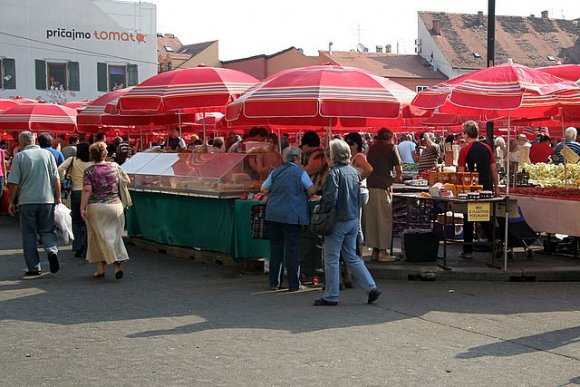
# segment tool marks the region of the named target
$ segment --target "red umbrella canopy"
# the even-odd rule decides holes
[[[561,79],[545,72],[514,64],[506,64],[472,72],[442,83],[419,93],[412,103],[415,106],[426,109],[434,109],[439,108],[441,112],[469,114],[477,114],[492,113],[498,116],[507,116],[507,111],[511,111],[512,116],[525,117],[535,117],[548,116],[556,114],[560,105],[558,96],[572,95],[577,93],[580,89],[575,83]]]
[[[38,103],[38,101],[36,100],[19,97],[12,97],[14,98],[0,99],[0,111],[6,110],[14,106],[21,104]]]
[[[268,118],[272,123],[285,124],[296,124],[325,125],[337,118],[347,119],[394,118],[399,116],[401,105],[412,100],[415,93],[399,84],[388,79],[355,67],[345,67],[334,65],[318,65],[286,70],[280,72],[268,78],[248,91],[237,100],[229,104],[226,110],[226,119],[230,121],[238,119],[261,119]]]
[[[62,103],[61,105],[74,109],[78,110],[83,109],[86,105],[90,103],[90,101],[89,100],[85,100],[83,101],[71,101]]]
[[[207,111],[212,112],[223,112],[226,104],[236,98],[258,82],[256,78],[242,72],[225,68],[199,66],[194,68],[181,69],[160,73],[148,79],[136,86],[129,92],[119,98],[118,107],[121,114],[156,114],[178,111],[184,111],[188,113]]]
[[[78,115],[77,119],[79,127],[84,126],[97,126],[102,125],[101,118],[106,113],[105,109],[110,102],[117,102],[119,97],[130,91],[132,87],[128,88],[120,89],[109,92],[94,100],[88,103],[82,111]]]
[[[43,103],[35,104],[20,104],[8,109],[0,114],[0,129],[5,130],[21,130],[44,131],[72,132],[76,130],[76,121],[77,111],[73,109],[60,105]]]
[[[572,81],[580,84],[580,64],[565,64],[563,65],[559,65],[544,67],[540,67],[536,69],[556,76],[563,79]]]

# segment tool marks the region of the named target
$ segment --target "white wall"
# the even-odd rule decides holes
[[[452,67],[450,63],[436,44],[428,28],[432,28],[432,26],[425,26],[419,16],[418,18],[418,38],[421,43],[421,50],[418,54],[425,59],[434,67],[449,78],[453,78],[459,75]]]
[[[68,101],[96,98],[104,92],[97,92],[97,62],[122,65],[133,64],[138,65],[139,83],[157,73],[156,41],[156,6],[148,3],[123,2],[108,0],[0,0],[0,57],[14,58],[16,67],[16,90],[0,90],[0,98],[18,95],[30,98],[40,97],[44,99],[50,98],[50,92],[35,89],[35,60],[79,62],[80,74],[80,91],[64,93]],[[78,37],[74,39],[61,35],[63,31],[83,33],[84,38]]]

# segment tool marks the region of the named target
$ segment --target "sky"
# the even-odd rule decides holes
[[[289,0],[145,0],[157,4],[157,32],[162,33],[174,33],[184,45],[219,40],[219,60],[238,59],[261,54],[269,55],[286,49],[292,46],[303,49],[306,55],[317,55],[317,50],[328,50],[329,42],[333,42],[333,50],[344,51],[354,49],[359,42],[374,52],[376,45],[391,44],[393,52],[404,54],[414,54],[414,42],[417,36],[418,11],[433,11],[477,14],[481,10],[487,15],[488,0],[363,0],[350,1],[342,0]],[[533,14],[539,17],[544,10],[549,11],[550,18],[562,18],[570,20],[580,18],[580,0],[496,0],[496,15],[528,16]]]

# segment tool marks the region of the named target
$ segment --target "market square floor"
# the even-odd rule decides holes
[[[125,279],[116,282],[110,271],[104,281],[91,278],[94,268],[65,249],[60,253],[61,271],[33,280],[20,279],[24,265],[17,220],[0,215],[0,386],[118,386],[185,385],[268,386],[321,385],[325,386],[394,385],[414,386],[517,385],[580,385],[580,282],[436,281],[410,281],[378,280],[384,294],[374,305],[367,305],[365,295],[358,289],[344,291],[338,307],[314,307],[311,302],[320,296],[320,289],[310,288],[294,293],[268,290],[265,275],[242,274],[224,267],[206,265],[129,246],[131,261],[125,265]]]

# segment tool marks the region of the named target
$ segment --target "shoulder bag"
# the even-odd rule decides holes
[[[125,179],[125,175],[122,170],[119,166],[117,166],[118,180],[119,192],[120,198],[124,208],[130,208],[133,204],[132,199],[130,193],[128,189],[128,185],[129,181]]]
[[[313,234],[320,235],[329,235],[333,233],[336,220],[336,206],[331,208],[329,212],[320,212],[322,207],[321,204],[315,206],[311,218],[310,225],[310,229]],[[338,189],[340,190],[341,175],[339,170],[337,168],[339,177],[338,184]],[[323,196],[322,201],[325,200]]]
[[[75,160],[75,157],[73,157],[71,162],[67,168],[65,174],[64,178],[61,184],[61,195],[62,199],[67,199],[69,198],[72,191],[72,178],[70,174],[71,171]]]

